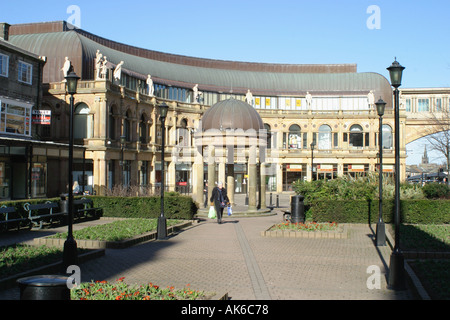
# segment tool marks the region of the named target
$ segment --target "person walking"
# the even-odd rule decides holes
[[[211,205],[214,205],[216,212],[216,213],[218,224],[222,224],[222,217],[224,208],[226,207],[229,202],[229,198],[228,198],[226,189],[224,188],[223,187],[223,183],[219,182],[217,186],[213,188],[212,194],[210,199]]]

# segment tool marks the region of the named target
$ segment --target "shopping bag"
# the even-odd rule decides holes
[[[228,216],[231,216],[232,214],[232,208],[230,205],[228,208]]]
[[[214,206],[210,206],[208,217],[211,219],[215,219],[216,217],[216,212]]]

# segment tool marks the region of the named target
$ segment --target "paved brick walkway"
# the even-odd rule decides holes
[[[141,284],[150,282],[162,286],[173,286],[182,288],[189,283],[190,288],[223,294],[227,292],[232,300],[272,300],[334,299],[377,300],[412,299],[408,291],[397,292],[386,289],[386,269],[389,264],[390,247],[386,246],[378,249],[373,245],[371,228],[366,225],[349,225],[349,239],[325,239],[275,238],[261,237],[260,232],[281,221],[282,213],[280,209],[275,209],[276,215],[263,217],[249,218],[226,217],[224,224],[219,225],[214,221],[206,219],[164,241],[152,241],[121,250],[107,249],[105,256],[85,263],[81,265],[82,281],[101,280],[113,281],[120,277],[125,277],[126,282],[132,284]],[[381,269],[381,289],[368,289],[366,283],[370,275],[366,269],[373,264]],[[0,292],[0,299],[18,299],[18,288]],[[279,205],[289,203],[289,197],[285,196]]]

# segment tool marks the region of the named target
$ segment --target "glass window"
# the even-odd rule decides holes
[[[437,112],[441,112],[442,110],[442,100],[441,98],[437,98],[436,101],[436,110]]]
[[[128,143],[129,142],[131,141],[131,127],[130,118],[131,116],[129,112],[127,112],[127,114],[124,120],[123,125],[123,135]]]
[[[364,143],[363,138],[364,140],[363,130],[361,126],[359,125],[353,125],[350,129],[349,140],[350,146],[357,147],[363,147]]]
[[[266,131],[266,137],[267,145],[267,149],[271,149],[271,128],[269,124],[264,124],[264,127]]]
[[[5,103],[0,101],[1,105],[0,124],[0,132],[11,134],[20,135],[31,136],[31,107],[27,107],[14,105]]]
[[[115,139],[115,121],[116,123],[113,113],[113,107],[111,107],[108,119],[109,129],[109,138],[113,140]]]
[[[321,125],[319,129],[319,136],[318,149],[323,150],[327,150],[331,149],[332,141],[332,131],[330,126],[326,125]]]
[[[32,84],[32,65],[24,62],[23,61],[19,61],[18,68],[18,80],[21,82],[28,84]]]
[[[382,132],[383,148],[386,149],[392,149],[393,147],[393,140],[392,129],[389,125],[385,124],[384,124],[382,128]]]
[[[88,139],[92,137],[92,118],[90,114],[90,109],[86,104],[82,103],[76,107],[74,114],[74,139]]]
[[[289,149],[301,149],[301,130],[300,126],[296,125],[292,125],[289,129],[289,133],[288,140]]]
[[[9,63],[9,56],[1,54],[0,55],[0,76],[8,77]]]
[[[428,112],[429,110],[429,99],[418,99],[418,111],[421,112]]]
[[[143,113],[139,124],[139,137],[140,143],[144,144],[147,143],[148,131],[145,115]]]
[[[406,107],[405,105],[406,109],[406,112],[411,112],[411,99],[406,99]]]

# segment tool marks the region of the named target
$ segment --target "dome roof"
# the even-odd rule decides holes
[[[244,130],[253,129],[257,131],[264,129],[264,124],[259,114],[252,106],[245,102],[233,98],[221,101],[215,104],[209,109],[205,113],[202,118],[202,130],[215,129],[223,130],[232,129],[242,129]]]

